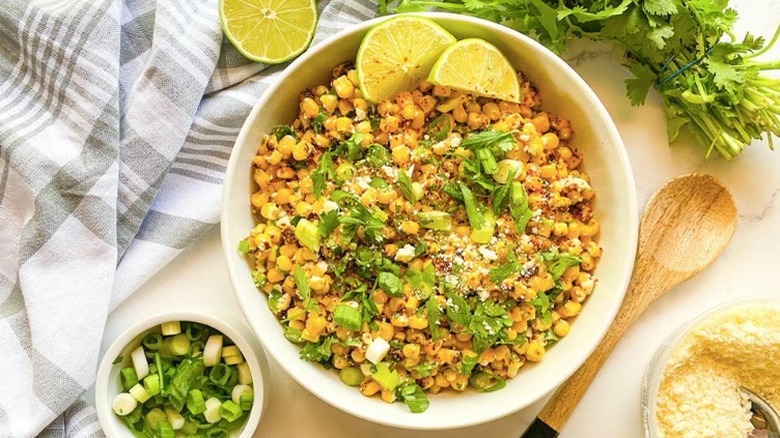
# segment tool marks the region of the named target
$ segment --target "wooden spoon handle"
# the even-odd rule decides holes
[[[637,283],[632,281],[622,305],[616,317],[604,338],[586,362],[561,386],[547,403],[529,429],[520,438],[555,438],[587,390],[599,370],[626,330],[649,303],[644,297],[651,295],[646,292],[647,287],[665,287],[653,281]],[[644,277],[637,275],[635,270],[634,279]]]

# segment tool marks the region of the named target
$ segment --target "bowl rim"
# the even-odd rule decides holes
[[[317,55],[320,50],[338,44],[341,39],[355,33],[365,33],[374,25],[400,15],[415,15],[435,20],[442,19],[477,26],[491,33],[499,34],[508,39],[520,40],[547,55],[546,60],[565,73],[572,86],[580,89],[588,98],[593,109],[605,122],[609,130],[608,137],[619,159],[614,164],[622,170],[622,184],[626,189],[626,209],[632,212],[638,212],[638,206],[635,180],[626,149],[615,123],[603,103],[592,89],[578,73],[561,58],[539,43],[526,35],[499,24],[475,17],[445,12],[414,12],[379,17],[352,25],[321,41],[292,62],[285,69],[263,93],[248,115],[238,135],[229,159],[222,192],[220,234],[230,280],[240,306],[246,316],[250,311],[249,304],[238,291],[237,281],[239,274],[230,256],[235,251],[235,245],[229,241],[229,232],[225,213],[229,207],[228,194],[239,172],[238,146],[246,142],[254,121],[263,108],[287,79],[288,72],[294,71]],[[505,403],[495,407],[490,414],[477,418],[451,418],[444,422],[436,421],[407,424],[368,415],[357,406],[339,402],[326,391],[293,371],[296,365],[286,363],[284,354],[270,347],[268,352],[285,372],[308,391],[324,402],[356,417],[375,423],[398,428],[418,430],[444,430],[471,426],[495,420],[530,406],[511,406]],[[626,268],[616,282],[616,291],[620,298],[614,300],[609,308],[605,308],[603,316],[610,322],[614,320],[625,296],[633,270],[638,241],[639,216],[630,214],[625,250],[631,255],[630,261],[626,262]],[[537,401],[553,391],[575,373],[605,337],[610,324],[604,324],[598,332],[593,332],[595,341],[591,348],[578,350],[573,356],[577,359],[572,361],[561,376],[560,382],[556,379],[544,382]],[[273,344],[276,337],[267,333],[251,318],[247,318],[250,326],[264,347]]]
[[[258,355],[245,337],[227,321],[194,309],[164,311],[150,315],[136,322],[124,330],[112,343],[106,351],[100,363],[95,382],[95,405],[99,423],[108,437],[133,437],[132,432],[123,424],[118,422],[111,406],[111,401],[108,395],[110,386],[109,379],[116,359],[126,347],[143,333],[163,323],[175,321],[186,322],[194,322],[210,326],[229,338],[240,350],[249,366],[253,381],[254,401],[250,414],[236,438],[249,438],[253,436],[257,428],[267,401],[267,391],[266,372],[268,365],[261,349]]]
[[[679,345],[691,334],[693,330],[706,320],[715,315],[733,308],[744,306],[754,306],[762,304],[777,308],[780,312],[780,301],[778,297],[767,294],[759,294],[752,296],[735,298],[712,306],[692,318],[688,319],[675,329],[662,342],[658,347],[647,366],[642,380],[641,397],[642,430],[645,438],[659,438],[658,424],[655,419],[658,391],[668,361]]]

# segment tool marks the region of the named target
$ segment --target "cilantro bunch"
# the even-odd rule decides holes
[[[563,52],[568,38],[581,37],[613,42],[625,50],[625,65],[635,77],[626,80],[627,95],[633,105],[642,105],[651,86],[663,97],[670,143],[675,140],[682,128],[689,129],[707,150],[707,157],[715,150],[727,160],[736,156],[753,140],[766,135],[772,149],[772,135],[780,135],[780,80],[767,77],[763,72],[780,68],[780,62],[760,62],[755,57],[765,52],[777,41],[780,27],[769,43],[748,33],[741,41],[731,32],[737,13],[728,7],[727,0],[407,0],[394,1],[380,0],[379,9],[382,14],[391,9],[395,12],[421,11],[428,7],[472,15],[500,23],[534,37],[557,53]]]

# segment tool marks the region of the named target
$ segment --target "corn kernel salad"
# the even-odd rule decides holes
[[[279,126],[261,141],[252,164],[257,189],[250,197],[259,222],[238,248],[254,258],[254,282],[268,297],[268,305],[282,325],[286,338],[301,345],[300,358],[337,369],[343,382],[389,403],[400,399],[414,412],[423,412],[429,404],[426,394],[446,390],[463,391],[470,386],[482,392],[500,389],[528,362],[540,362],[549,348],[569,333],[571,323],[596,283],[591,274],[602,252],[595,239],[599,229],[591,205],[594,195],[587,175],[579,170],[582,155],[568,143],[573,133],[568,121],[542,112],[539,93],[522,77],[523,104],[480,98],[423,82],[418,88],[374,105],[362,99],[354,68],[343,64],[334,69],[332,82],[305,90],[300,96],[298,117],[288,126]]]

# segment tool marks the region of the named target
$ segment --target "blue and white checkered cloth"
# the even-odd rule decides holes
[[[282,66],[272,68],[248,62],[224,39],[219,24],[216,0],[37,0],[4,2],[0,10],[0,437],[63,436],[103,436],[94,411],[79,398],[93,384],[106,316],[157,271],[219,221],[221,186],[231,147],[248,112]],[[373,17],[376,7],[368,0],[326,0],[319,3],[320,16],[315,43],[353,23]]]

